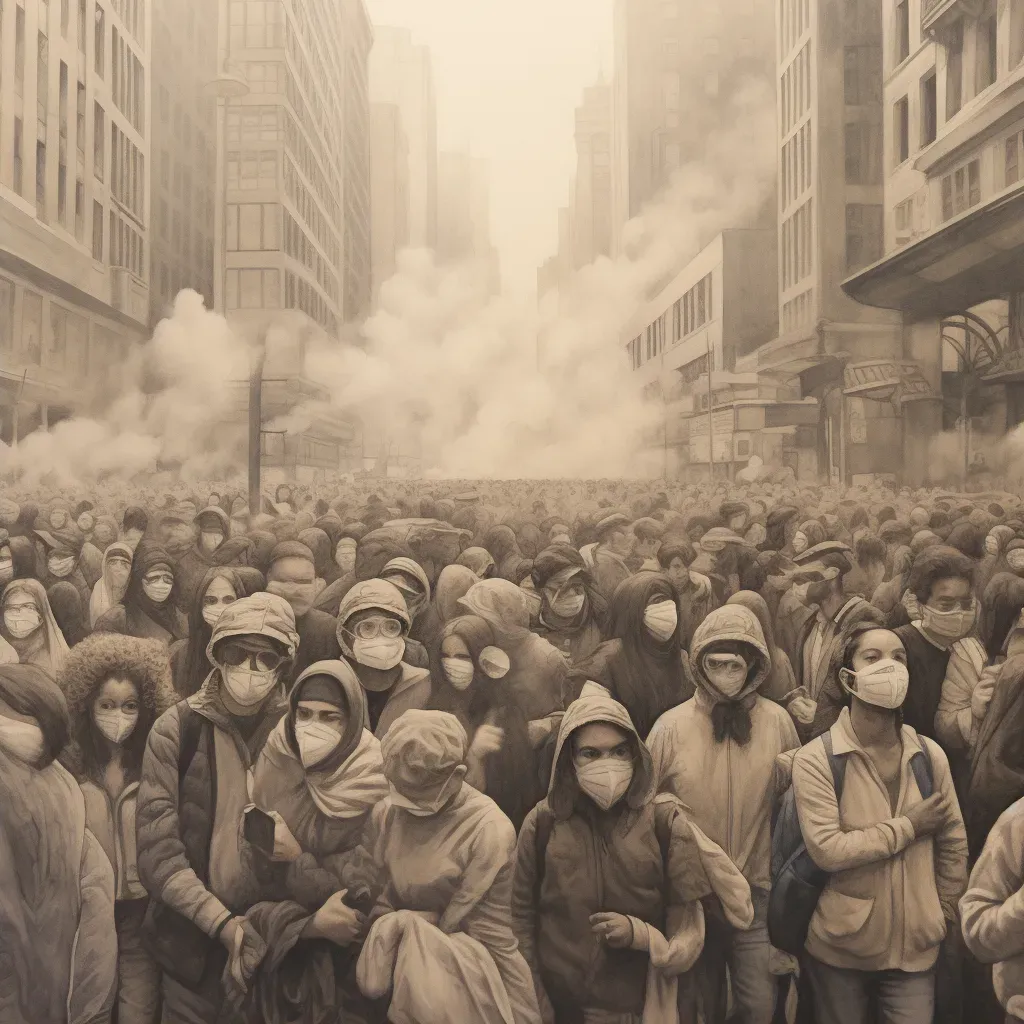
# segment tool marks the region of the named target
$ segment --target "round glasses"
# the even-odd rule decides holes
[[[272,651],[262,651],[256,652],[240,643],[228,643],[218,648],[215,653],[218,660],[222,664],[228,667],[239,667],[254,658],[257,667],[260,671],[269,672],[276,671],[289,659]]]
[[[351,632],[358,638],[367,640],[382,636],[388,638],[397,638],[402,635],[403,627],[401,622],[392,618],[373,618],[360,620]]]

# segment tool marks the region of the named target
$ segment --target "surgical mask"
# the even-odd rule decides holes
[[[441,660],[443,670],[451,685],[460,690],[464,690],[472,683],[474,676],[474,667],[471,661],[460,658],[448,657]]]
[[[665,642],[674,636],[678,625],[678,610],[674,601],[668,600],[649,605],[645,610],[643,617],[644,624],[648,631],[659,641]]]
[[[9,755],[24,763],[32,765],[37,763],[43,755],[45,742],[41,728],[36,723],[21,722],[0,715],[0,748]]]
[[[4,615],[5,625],[10,634],[17,639],[24,639],[37,630],[42,624],[42,617],[39,611],[33,607],[28,607],[19,609],[5,610]]]
[[[592,762],[576,769],[576,777],[581,790],[588,796],[603,810],[607,811],[619,801],[628,789],[633,777],[633,766],[631,761],[609,758]]]
[[[559,617],[568,619],[573,618],[581,612],[586,600],[585,593],[572,593],[557,597],[550,602],[551,609]]]
[[[406,797],[389,781],[388,786],[392,805],[401,808],[416,817],[429,817],[435,815],[446,805],[453,795],[452,779],[449,779],[441,789],[434,799],[426,803],[419,803]],[[460,775],[457,782],[461,786],[462,779]]]
[[[120,744],[132,734],[138,722],[139,713],[113,709],[96,711],[94,715],[96,726],[104,737],[114,744]]]
[[[170,594],[174,584],[163,581],[153,583],[143,581],[142,587],[146,596],[155,603],[160,604],[166,602]]]
[[[1024,550],[1019,549],[1015,549],[1008,553],[1006,557],[1008,565],[1014,570],[1018,570],[1024,568]]]
[[[14,571],[13,560],[9,558],[0,559],[0,583],[5,583],[13,579]]]
[[[844,681],[844,687],[859,699],[876,707],[892,710],[901,707],[906,697],[909,684],[909,672],[907,666],[890,658],[881,660],[859,671],[845,670],[856,679],[856,690],[852,689]]]
[[[243,707],[250,707],[261,703],[273,689],[277,681],[277,671],[252,671],[247,663],[236,667],[227,666],[220,668],[226,689],[234,701]]]
[[[200,542],[204,551],[211,553],[217,550],[224,540],[223,534],[218,532],[217,533],[204,531],[200,535]]]
[[[48,560],[48,569],[51,574],[58,578],[65,578],[73,573],[75,567],[76,561],[74,557],[53,557]]]
[[[952,640],[957,640],[966,636],[974,626],[976,615],[976,603],[972,602],[971,606],[967,609],[960,608],[949,611],[938,611],[927,605],[921,607],[922,619],[922,625],[925,630],[945,639]]]
[[[727,698],[732,698],[738,695],[745,686],[747,678],[747,665],[739,660],[715,666],[704,664],[704,671],[709,681],[716,690]]]
[[[808,541],[806,535],[799,531],[794,537],[792,543],[793,551],[797,554],[801,553],[808,548]]]
[[[997,540],[995,537],[987,536],[984,544],[985,552],[990,555],[996,555],[999,550],[999,545]]]
[[[353,654],[358,663],[370,668],[381,670],[389,670],[395,667],[400,663],[405,652],[405,641],[403,637],[393,638],[380,636],[370,639],[356,638],[352,645]]]
[[[309,768],[318,764],[340,745],[342,737],[337,730],[322,722],[296,723],[294,731],[303,767]]]

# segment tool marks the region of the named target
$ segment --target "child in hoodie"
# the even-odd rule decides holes
[[[531,968],[545,1024],[589,1024],[608,1020],[678,1024],[677,980],[699,957],[703,938],[702,898],[715,893],[721,900],[728,918],[738,929],[749,925],[753,916],[748,885],[722,851],[691,823],[675,799],[655,796],[651,759],[623,706],[598,690],[571,703],[561,723],[547,799],[529,813],[520,832],[512,902],[513,924],[521,950]]]
[[[769,1024],[774,1013],[775,987],[769,968],[770,944],[767,931],[767,908],[770,885],[771,817],[776,798],[783,785],[775,764],[776,755],[800,746],[796,729],[786,710],[757,692],[771,671],[770,655],[757,617],[747,607],[732,604],[713,610],[695,630],[688,663],[696,696],[661,716],[648,737],[659,790],[673,795],[689,808],[694,820],[738,867],[751,887],[755,920],[750,930],[740,930],[726,921],[709,919],[702,963],[707,986],[705,1011],[708,1021],[726,1019],[726,965],[731,977],[733,996],[742,1024]]]

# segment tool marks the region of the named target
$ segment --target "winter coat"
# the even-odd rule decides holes
[[[693,698],[662,715],[646,740],[652,754],[658,789],[676,796],[688,809],[693,820],[731,858],[752,886],[770,889],[770,825],[775,802],[784,785],[776,768],[776,756],[800,745],[796,730],[787,710],[757,693],[770,671],[769,654],[757,618],[747,607],[729,604],[713,611],[695,632],[690,653],[690,671],[697,690]],[[756,667],[735,699],[727,701],[706,678],[701,656],[712,642],[725,640],[744,642],[757,652]],[[750,719],[750,739],[742,744],[729,733],[716,740],[714,718],[716,705],[744,706]]]

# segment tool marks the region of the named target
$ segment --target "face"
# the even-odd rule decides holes
[[[746,682],[748,667],[747,661],[738,654],[726,652],[713,652],[706,655],[702,662],[706,676],[717,690],[724,695],[730,697],[734,696],[742,690]]]
[[[77,519],[77,524],[79,528],[83,533],[88,534],[95,528],[95,518],[91,512],[85,512]]]
[[[127,585],[130,574],[131,566],[130,562],[126,558],[119,556],[113,556],[108,559],[107,564],[107,571],[114,589],[120,589],[123,595],[123,590]]]
[[[280,596],[290,604],[297,618],[301,618],[309,612],[316,598],[316,577],[313,563],[303,558],[283,558],[274,563],[270,570],[268,577],[267,592]]]
[[[634,539],[628,531],[624,530],[616,530],[610,536],[608,545],[611,550],[617,554],[624,557],[630,553],[632,549]]]
[[[3,615],[6,627],[13,636],[19,639],[26,637],[32,633],[42,625],[42,617],[34,598],[27,592],[20,590],[16,590],[8,594],[3,604]]]
[[[573,734],[572,740],[574,765],[578,768],[603,760],[615,760],[628,762],[632,760],[632,749],[628,734],[616,726],[605,723],[593,723],[582,727]]]
[[[929,599],[926,604],[935,610],[941,612],[947,612],[959,609],[967,610],[971,607],[973,600],[970,581],[964,579],[950,578],[939,580],[933,585]]]
[[[63,529],[68,523],[70,518],[67,512],[61,509],[58,509],[51,512],[49,519],[51,527],[55,529]]]
[[[857,672],[880,661],[891,659],[905,665],[907,664],[907,655],[903,644],[895,633],[885,629],[867,631],[861,637],[851,663],[853,671]]]
[[[684,588],[689,586],[691,581],[688,570],[682,558],[677,556],[673,558],[666,571],[669,578],[673,584],[678,588]]]
[[[103,735],[113,743],[119,744],[125,741],[137,725],[140,712],[140,704],[138,690],[132,681],[124,678],[112,677],[103,683],[92,704],[92,712],[93,720]]]
[[[216,623],[226,608],[237,600],[237,596],[228,580],[223,577],[216,577],[207,589],[202,601],[202,615],[205,622],[212,628]]]
[[[463,691],[468,688],[473,679],[474,673],[474,667],[471,653],[462,638],[455,635],[450,635],[443,640],[441,645],[442,667],[448,681],[456,690]]]
[[[355,566],[357,544],[355,540],[350,538],[342,538],[338,543],[335,552],[335,561],[339,569],[345,574],[352,572]]]
[[[336,705],[326,702],[314,700],[300,700],[296,706],[295,725],[308,725],[316,723],[326,726],[336,732],[339,736],[344,735],[348,722],[348,718],[344,711]]]
[[[95,544],[101,551],[113,544],[116,538],[112,529],[108,524],[102,523],[95,526],[93,533],[93,539]]]
[[[125,531],[124,541],[134,550],[135,550],[141,541],[143,536],[143,531],[136,528],[132,528]]]

